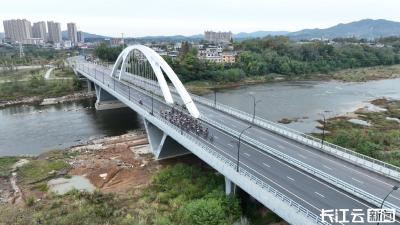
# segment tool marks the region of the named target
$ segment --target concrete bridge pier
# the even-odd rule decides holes
[[[104,110],[120,108],[127,107],[126,105],[121,102],[113,96],[103,89],[98,85],[95,84],[94,87],[95,87],[96,95],[97,99],[95,105],[96,110]],[[89,83],[91,83],[91,81],[88,81],[88,90],[89,88]]]
[[[225,191],[226,195],[235,194],[237,186],[232,182],[229,178],[225,177]]]
[[[88,92],[92,92],[94,88],[94,86],[95,84],[88,79],[86,79],[87,83],[87,86]]]
[[[166,134],[160,129],[144,118],[144,122],[149,141],[150,146],[151,150],[155,156],[156,159],[159,160],[176,157],[182,155],[191,154],[191,152],[184,147]]]

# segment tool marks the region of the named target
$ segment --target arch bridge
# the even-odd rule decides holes
[[[365,213],[364,224],[368,224],[366,215],[369,208],[379,208],[387,193],[400,181],[400,168],[388,164],[320,140],[261,118],[213,101],[189,93],[166,61],[152,49],[142,45],[133,45],[124,49],[112,67],[87,62],[83,56],[71,57],[67,61],[77,75],[87,78],[89,86],[95,88],[97,97],[96,108],[100,110],[124,106],[136,111],[143,118],[152,152],[158,160],[190,153],[194,154],[220,173],[225,176],[225,189],[228,194],[240,188],[291,224],[334,224],[328,218],[321,215],[322,210],[349,209],[349,218],[351,210],[360,209]],[[397,217],[400,212],[400,194],[394,191],[384,202],[383,207],[394,209],[396,214],[395,224],[399,224]]]

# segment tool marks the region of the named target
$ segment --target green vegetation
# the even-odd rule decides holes
[[[314,73],[325,73],[342,69],[374,66],[381,65],[389,65],[398,64],[400,60],[397,49],[386,47],[373,47],[367,44],[341,43],[331,44],[319,41],[303,42],[295,42],[283,37],[269,37],[261,39],[253,39],[244,41],[236,44],[236,49],[242,51],[239,56],[238,65],[249,75],[256,75],[274,73],[288,75],[298,75]]]
[[[17,157],[9,156],[11,157],[0,157],[0,177],[7,177],[11,174],[12,170],[12,166],[20,159]]]
[[[52,71],[51,77],[55,77],[57,78],[61,77],[62,78],[71,78],[75,77],[75,75],[71,70],[67,69],[59,69],[57,68]]]
[[[48,194],[38,202],[34,196],[30,195],[25,200],[27,207],[17,207],[10,205],[0,205],[0,224],[18,224],[22,225],[41,224],[66,224],[78,224],[95,225],[99,224],[128,225],[162,225],[171,224],[194,225],[230,225],[238,221],[241,215],[241,209],[237,198],[225,195],[223,191],[223,177],[210,169],[192,165],[182,164],[177,164],[161,170],[154,174],[151,182],[148,186],[135,189],[128,193],[122,194],[107,194],[97,191],[91,194],[86,192],[72,191],[63,196]],[[37,161],[22,167],[23,179],[27,176],[37,177],[33,180],[43,179],[40,173],[47,175],[50,169],[60,169],[65,165],[57,166],[46,160],[38,159]],[[51,158],[58,164],[59,157],[66,157],[61,152],[55,152],[41,157]]]
[[[121,52],[123,50],[123,46],[111,47],[107,47],[109,46],[105,43],[101,43],[95,50],[94,53],[97,57],[106,62],[115,62],[118,56]]]
[[[41,73],[34,73],[26,80],[22,81],[14,80],[10,82],[4,83],[0,83],[0,100],[16,100],[25,97],[39,96],[40,97],[56,97],[65,95],[77,91],[81,90],[82,86],[81,81],[75,77],[71,80],[63,80],[65,79],[57,80],[45,80]]]
[[[30,69],[12,70],[0,70],[0,82],[4,82],[17,81],[27,79],[33,75],[38,74],[44,74],[45,72],[44,68],[40,69]]]
[[[47,159],[36,159],[38,160],[33,160],[19,168],[18,174],[20,178],[20,183],[25,184],[31,184],[40,182],[46,180],[51,177],[54,177],[59,172],[63,170],[68,170],[70,167],[70,165],[60,159],[55,159],[51,160]],[[39,185],[38,188],[40,189],[44,189],[44,187]]]
[[[178,75],[183,82],[204,81],[209,81],[215,86],[226,83],[232,83],[240,81],[253,80],[253,77],[265,77],[264,81],[272,79],[278,75],[285,79],[308,78],[312,75],[325,74],[324,78],[331,78],[355,81],[391,77],[393,74],[383,76],[374,74],[374,67],[370,73],[363,71],[361,73],[349,75],[352,71],[334,76],[335,72],[339,70],[369,67],[394,65],[400,63],[400,44],[399,40],[387,47],[378,47],[361,41],[357,42],[352,39],[338,39],[336,43],[329,43],[320,41],[298,42],[292,41],[283,36],[269,37],[246,40],[234,43],[234,49],[239,52],[236,63],[230,64],[220,64],[198,59],[197,54],[197,50],[187,42],[183,42],[181,49],[177,58],[164,57]],[[122,47],[107,47],[104,43],[95,50],[97,56],[104,61],[115,61]],[[399,74],[396,70],[397,77]]]
[[[223,189],[223,177],[215,175],[213,171],[208,170],[204,171],[197,167],[184,164],[177,164],[159,172],[153,176],[153,181],[144,193],[144,205],[153,205],[148,213],[155,215],[154,217],[148,217],[145,224],[200,224],[204,225],[221,224],[233,224],[241,215],[238,199],[230,196],[225,196]]]
[[[12,66],[21,65],[45,65],[55,60],[64,59],[70,56],[77,54],[76,50],[56,50],[52,48],[43,48],[35,46],[24,46],[24,52],[25,56],[21,58],[19,56],[19,48],[17,47],[12,48],[8,47],[0,47],[0,67],[7,67],[11,69]]]
[[[326,128],[331,132],[327,134],[326,140],[335,144],[354,150],[358,152],[390,163],[400,167],[400,123],[387,119],[387,117],[396,118],[400,119],[400,101],[395,101],[379,100],[378,104],[388,110],[384,112],[357,112],[358,117],[361,119],[369,122],[372,126],[364,126],[355,124],[348,121],[348,118],[342,117],[335,118],[328,120]]]

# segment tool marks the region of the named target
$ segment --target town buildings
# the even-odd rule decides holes
[[[55,22],[51,21],[47,21],[48,31],[48,40],[49,42],[54,44],[56,43],[60,43],[62,42],[62,38],[61,29],[60,23]]]
[[[31,38],[32,36],[31,34],[32,30],[31,26],[31,22],[25,19],[14,19],[12,20],[7,20],[3,21],[3,23],[5,34],[5,40],[11,42],[15,42],[22,43],[26,40]]]
[[[204,34],[205,40],[210,43],[215,44],[221,44],[225,45],[231,43],[233,35],[232,36],[232,32],[219,32],[209,31],[205,31]]]
[[[68,36],[68,40],[71,41],[72,46],[73,45],[77,45],[78,42],[77,27],[75,23],[68,23],[67,26]]]
[[[40,22],[33,23],[32,30],[32,38],[37,38],[43,40],[44,43],[45,41],[46,43],[47,39],[46,23],[43,21],[42,21]]]

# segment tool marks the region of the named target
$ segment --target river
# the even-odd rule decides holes
[[[35,155],[51,149],[60,149],[85,142],[91,138],[122,134],[132,129],[143,128],[142,118],[129,108],[101,111],[95,111],[94,106],[94,100],[90,99],[48,106],[23,105],[8,107],[0,110],[0,155],[17,155],[26,154]],[[260,102],[256,104],[256,115],[276,122],[283,118],[300,118],[298,122],[294,122],[286,125],[303,132],[318,132],[316,120],[323,118],[319,114],[323,112],[329,117],[353,111],[368,104],[371,100],[382,97],[400,99],[400,79],[392,79],[357,83],[348,83],[337,81],[305,81],[269,83],[236,88],[217,92],[217,101],[238,108],[249,113],[253,112],[252,99],[249,94],[253,94]],[[213,100],[213,93],[204,96]]]
[[[53,149],[62,149],[74,145],[82,144],[92,138],[122,134],[128,131],[143,127],[141,119],[136,113],[128,108],[100,111],[94,109],[94,99],[83,100],[53,105],[44,106],[32,105],[21,105],[9,107],[0,110],[0,156],[9,155],[21,155],[25,154],[32,155],[36,155],[42,152]]]
[[[400,78],[393,79],[364,82],[318,81],[306,81],[278,82],[248,86],[217,92],[217,101],[253,114],[253,99],[250,94],[256,97],[256,101],[261,101],[256,104],[256,115],[263,118],[276,122],[284,118],[299,118],[299,121],[288,124],[286,126],[306,133],[319,132],[316,121],[322,119],[321,112],[328,118],[354,111],[360,107],[371,106],[368,101],[383,97],[395,99],[400,99]],[[207,94],[205,97],[214,100],[214,94]]]

